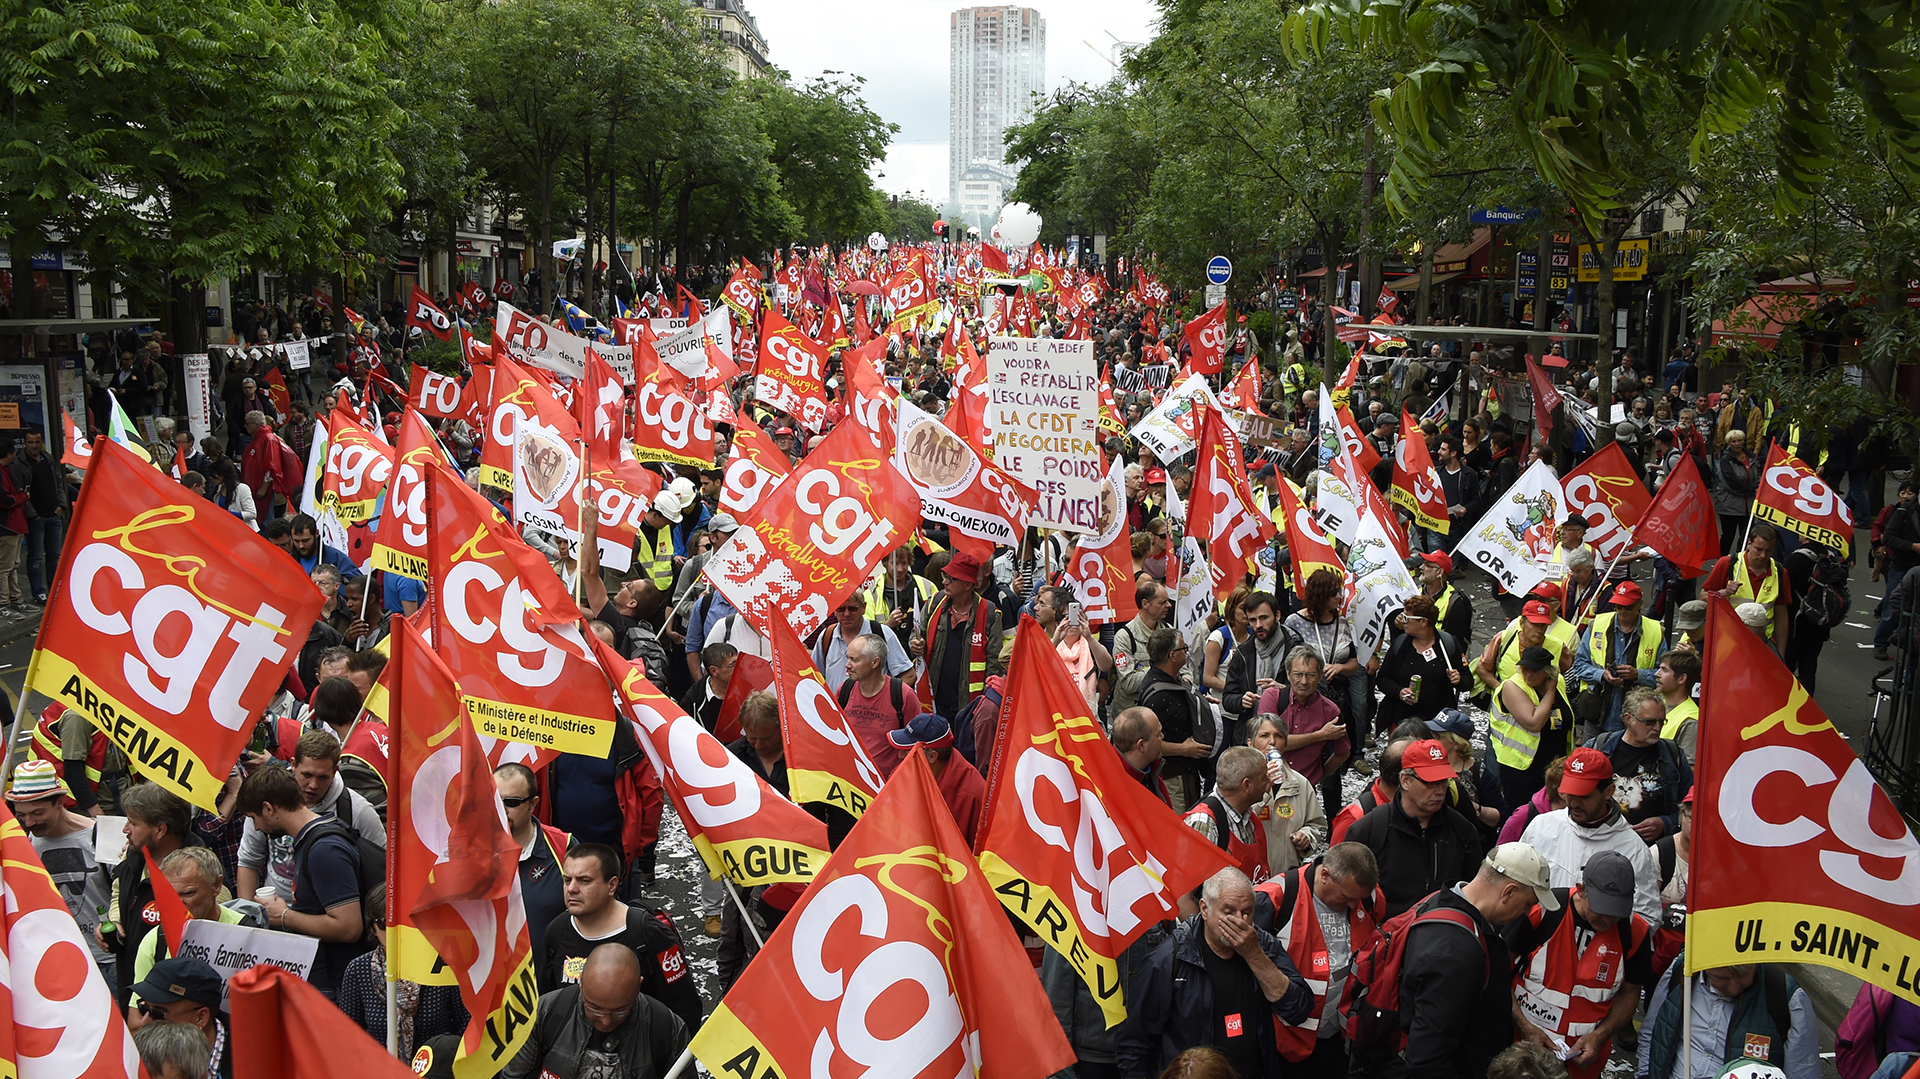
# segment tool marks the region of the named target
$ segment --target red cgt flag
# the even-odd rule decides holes
[[[1619,442],[1610,442],[1562,478],[1568,511],[1582,514],[1590,525],[1587,540],[1597,549],[1599,562],[1604,567],[1620,557],[1633,543],[1633,530],[1649,509],[1652,497],[1635,472]]]
[[[187,920],[191,917],[171,881],[165,877],[149,849],[143,847],[142,852],[154,893],[154,903],[170,954],[179,955]]]
[[[1074,1055],[1051,1012],[1032,966],[952,818],[922,753],[909,754],[866,817],[859,822],[692,1042],[693,1054],[715,1075],[870,1075],[901,1079],[951,1079],[954,1075],[1046,1076],[1072,1063]]]
[[[743,888],[782,882],[807,883],[828,858],[826,825],[784,797],[644,677],[642,671],[596,637],[592,639],[599,662],[613,684],[644,748],[713,879],[728,877]]]
[[[740,521],[794,468],[785,454],[748,414],[740,413],[737,417],[732,451],[724,475],[720,498],[722,508]]]
[[[1226,306],[1224,301],[1185,325],[1181,334],[1191,350],[1189,368],[1194,374],[1213,375],[1222,371],[1229,334],[1226,323]]]
[[[324,603],[318,591],[278,548],[230,514],[197,497],[121,446],[101,438],[72,520],[71,545],[50,594],[25,684],[86,715],[130,757],[135,770],[191,803],[211,810],[259,715],[281,682]]]
[[[1243,579],[1250,561],[1276,534],[1271,518],[1257,509],[1245,471],[1238,438],[1226,427],[1223,415],[1208,402],[1199,418],[1198,451],[1187,526],[1188,534],[1207,540],[1210,556],[1208,561],[1214,595],[1223,600]]]
[[[1708,491],[1691,456],[1683,454],[1678,464],[1662,484],[1632,534],[1632,538],[1650,548],[1668,561],[1686,578],[1699,576],[1709,571],[1719,555],[1720,539],[1717,516]]]
[[[1685,949],[1688,971],[1763,961],[1814,963],[1839,969],[1912,1001],[1920,1001],[1920,905],[1920,842],[1856,753],[1766,643],[1741,623],[1726,600],[1710,595],[1698,730],[1693,864]]]
[[[1843,557],[1850,556],[1854,526],[1849,508],[1829,484],[1803,462],[1776,444],[1770,448],[1765,469],[1757,486],[1753,512],[1754,517],[1795,533],[1804,539],[1833,548]]]
[[[866,812],[885,779],[856,736],[800,638],[784,622],[777,620],[755,627],[769,642],[773,680],[771,688],[779,703],[791,798],[799,804],[819,803],[837,806],[856,818]]]
[[[773,620],[785,620],[797,634],[809,634],[825,621],[832,609],[865,582],[879,560],[916,530],[921,522],[919,493],[888,459],[875,449],[859,423],[842,423],[833,429],[787,481],[780,484],[739,521],[740,528],[708,561],[705,573],[756,629]]]
[[[1294,579],[1301,587],[1316,571],[1325,568],[1345,577],[1345,566],[1331,539],[1315,520],[1305,505],[1303,494],[1288,477],[1282,476],[1278,494]]]
[[[1534,399],[1534,414],[1537,428],[1543,445],[1550,436],[1554,425],[1552,411],[1562,403],[1562,396],[1552,383],[1550,376],[1534,359],[1528,357],[1526,361],[1528,379]]]
[[[437,439],[418,409],[409,408],[403,416],[396,451],[396,462],[389,481],[388,500],[375,537],[373,550],[380,569],[422,581],[428,578],[426,559],[427,524],[424,481],[425,470],[446,460]]]
[[[1396,442],[1389,501],[1407,510],[1419,526],[1446,534],[1451,529],[1445,493],[1418,425],[1411,414],[1403,409],[1402,430],[1407,435]]]
[[[0,878],[8,901],[0,912],[0,1074],[28,1079],[131,1079],[146,1076],[109,986],[94,963],[63,898],[55,888],[27,834],[5,806],[0,806]]]
[[[436,464],[425,471],[429,584],[427,609],[435,647],[459,682],[481,735],[534,745],[543,751],[583,753],[604,759],[611,746],[616,718],[604,679],[582,635],[579,608],[543,558],[521,540],[493,506],[445,468]]]
[[[323,508],[331,509],[345,526],[359,525],[373,519],[379,498],[386,490],[395,462],[395,449],[372,436],[367,429],[335,412],[324,418],[327,434],[327,444],[319,490]]]
[[[1127,623],[1138,614],[1132,570],[1128,508],[1124,478],[1126,461],[1117,458],[1108,469],[1103,481],[1094,531],[1080,535],[1062,572],[1064,582],[1074,589],[1075,598],[1083,605],[1090,626]]]
[[[539,994],[518,873],[519,847],[508,830],[487,755],[483,750],[454,676],[406,618],[395,614],[389,640],[392,677],[386,680],[394,720],[391,769],[393,776],[388,855],[388,924],[413,928],[454,973],[471,1018],[454,1068],[456,1076],[487,1079],[517,1052],[529,1034]]]
[[[1008,706],[989,771],[988,792],[979,831],[980,866],[995,894],[1012,914],[1040,930],[1044,941],[1077,969],[1112,1028],[1125,1018],[1124,987],[1115,959],[1154,923],[1177,916],[1178,898],[1233,862],[1218,846],[1204,839],[1134,778],[1086,707],[1084,694],[1036,620],[1024,615],[1016,632],[1005,695]]]

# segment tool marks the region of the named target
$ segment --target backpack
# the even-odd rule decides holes
[[[908,719],[904,714],[903,683],[899,677],[889,676],[889,691],[892,705],[901,728],[906,726]],[[843,711],[849,702],[855,683],[851,678],[842,682],[837,693],[837,702]]]
[[[1131,658],[1132,645],[1137,643],[1129,626],[1122,626],[1116,633],[1112,652],[1116,654],[1125,653],[1129,655],[1129,667],[1115,682],[1109,716],[1116,716],[1121,712],[1138,704],[1140,691],[1150,665],[1145,662],[1134,664]],[[1127,633],[1130,646],[1124,649],[1119,647],[1118,633]]]
[[[305,850],[310,848],[320,838],[327,835],[340,835],[355,849],[358,856],[358,880],[360,894],[365,895],[374,887],[386,883],[386,851],[362,835],[348,823],[337,818],[321,822],[307,829],[295,843],[294,854],[297,887]]]
[[[1005,688],[1005,679],[998,675],[989,676],[981,693],[953,718],[953,734],[957,747],[965,758],[979,769],[991,760],[992,747],[997,739]]]
[[[1890,992],[1865,983],[1837,1029],[1835,1043],[1835,1065],[1842,1079],[1870,1079],[1886,1054],[1887,1028],[1894,1002]]]
[[[1407,1036],[1401,1025],[1401,986],[1407,937],[1414,924],[1447,923],[1471,934],[1477,946],[1486,949],[1477,924],[1466,912],[1450,907],[1428,908],[1439,892],[1433,893],[1385,923],[1372,946],[1353,953],[1351,973],[1343,991],[1340,1009],[1344,1032],[1350,1042],[1396,1053],[1404,1048]]]
[[[1831,553],[1821,553],[1813,556],[1814,563],[1810,571],[1807,586],[1797,602],[1799,616],[1811,624],[1824,628],[1830,628],[1843,622],[1851,604],[1848,583],[1848,566]]]

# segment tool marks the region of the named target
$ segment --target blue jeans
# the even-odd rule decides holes
[[[64,536],[64,523],[58,515],[34,517],[29,523],[25,556],[29,583],[35,602],[43,602],[47,593],[49,573],[48,567],[58,567]]]

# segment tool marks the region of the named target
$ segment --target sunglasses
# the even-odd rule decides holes
[[[538,796],[532,795],[527,796],[515,797],[501,797],[502,805],[508,808],[516,808],[533,800]]]
[[[141,1014],[150,1020],[163,1021],[169,1021],[170,1017],[166,1006],[149,1002],[142,1002],[138,1009]]]

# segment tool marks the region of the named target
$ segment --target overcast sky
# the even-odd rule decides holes
[[[889,193],[921,194],[938,206],[947,196],[949,56],[949,15],[963,4],[921,0],[745,0],[768,44],[771,61],[791,73],[797,83],[831,70],[864,76],[866,102],[882,117],[900,126],[886,160],[876,169],[878,187]],[[1046,75],[1049,92],[1072,82],[1101,83],[1110,76],[1109,50],[1115,39],[1137,43],[1149,40],[1157,12],[1151,0],[1044,0],[1032,4],[1046,19],[1047,47]]]

